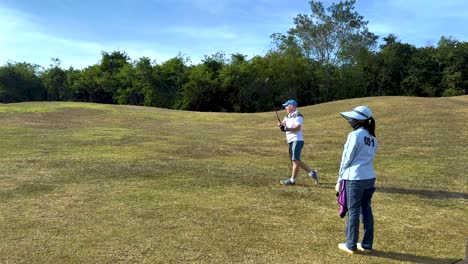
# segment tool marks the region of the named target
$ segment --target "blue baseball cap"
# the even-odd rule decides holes
[[[285,107],[289,105],[297,106],[297,102],[295,100],[291,99],[282,104],[283,107]]]

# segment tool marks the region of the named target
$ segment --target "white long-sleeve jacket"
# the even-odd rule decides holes
[[[365,128],[360,128],[349,133],[346,143],[345,143],[339,172],[338,181],[345,180],[362,180],[371,179],[376,177],[373,167],[373,162],[378,146],[377,138],[373,137]]]

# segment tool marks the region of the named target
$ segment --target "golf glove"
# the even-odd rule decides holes
[[[284,132],[288,131],[287,130],[287,128],[283,125],[281,125],[279,126],[281,131]]]

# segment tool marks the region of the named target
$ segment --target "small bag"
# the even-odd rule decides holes
[[[337,193],[336,194],[338,203],[340,207],[339,208],[339,214],[341,218],[344,218],[346,215],[348,210],[347,206],[346,191],[346,181],[344,180],[342,180],[340,186],[340,191]]]

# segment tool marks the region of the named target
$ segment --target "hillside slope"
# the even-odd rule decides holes
[[[0,105],[0,200],[0,263],[7,263],[249,263],[333,263],[344,261],[348,263],[450,263],[464,256],[468,227],[468,169],[468,96],[445,98],[381,97],[352,99],[299,108],[305,117],[303,160],[320,171],[320,185],[315,185],[302,171],[295,187],[280,186],[279,180],[289,176],[289,161],[284,135],[276,126],[276,114],[272,112],[251,114],[190,112],[144,107],[61,102],[37,102]],[[378,177],[374,206],[376,236],[375,251],[370,255],[344,255],[335,248],[344,238],[344,221],[338,217],[334,188],[343,145],[351,128],[338,112],[349,110],[358,105],[367,105],[373,110],[377,125],[376,133],[380,144],[375,164]]]

